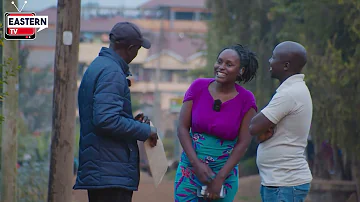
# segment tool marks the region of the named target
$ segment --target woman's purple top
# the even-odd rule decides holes
[[[223,139],[230,140],[235,140],[238,136],[241,123],[246,113],[253,107],[257,111],[256,101],[253,93],[236,84],[236,89],[238,92],[237,96],[221,104],[221,108],[219,112],[214,111],[213,108],[214,100],[208,89],[210,84],[216,79],[210,78],[199,78],[193,82],[185,94],[183,102],[191,100],[193,101],[192,110],[192,121],[191,128],[192,132],[203,133],[216,136]]]

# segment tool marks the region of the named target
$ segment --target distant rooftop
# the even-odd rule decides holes
[[[162,6],[171,7],[175,7],[194,8],[205,8],[205,6],[206,0],[150,0],[139,6],[139,8],[144,9],[151,9],[156,8]]]
[[[170,51],[178,56],[180,60],[186,60],[188,59],[195,54],[200,52],[206,50],[206,45],[205,41],[203,37],[197,37],[185,36],[187,35],[179,36],[183,34],[171,33],[166,33],[162,39],[161,38],[162,44],[162,48],[164,52]],[[156,39],[152,41],[152,46],[149,50],[149,56],[151,56],[155,55],[159,53],[159,43]]]
[[[198,53],[206,49],[206,44],[203,36],[207,33],[207,23],[203,21],[195,21],[177,20],[171,23],[169,20],[163,20],[164,38],[161,39],[162,51],[167,52],[182,61],[188,60],[194,57]],[[126,21],[130,21],[138,25],[144,34],[152,43],[152,48],[145,54],[150,57],[155,57],[159,55],[160,47],[159,37],[161,28],[161,20],[155,19],[127,19],[120,16],[116,16],[114,17],[96,17],[89,19],[81,19],[80,30],[84,33],[94,33],[103,34],[101,37],[105,38],[104,43],[108,37],[107,33],[109,33],[111,29],[117,22]],[[49,16],[49,24],[52,24],[54,29],[56,24],[56,20],[57,11],[56,7],[51,7],[49,8],[37,13],[37,15],[45,15]],[[98,46],[94,46],[94,53],[98,51]],[[192,0],[196,3],[200,0]],[[181,4],[179,0],[177,5]],[[171,4],[171,0],[167,2]],[[181,0],[186,2],[187,0]],[[199,1],[204,2],[204,0]]]
[[[81,20],[80,29],[83,32],[109,32],[116,23],[124,21],[126,21],[128,20],[120,16],[116,16],[112,18],[93,18],[85,20],[83,19]]]
[[[57,9],[54,5],[53,7],[50,7],[46,9],[36,13],[36,15],[43,16],[48,16],[49,24],[56,24],[57,22]]]
[[[107,17],[95,17],[88,19],[81,19],[81,32],[98,32],[96,33],[104,32],[109,32],[114,25],[118,22],[125,21],[130,21],[138,25],[142,31],[152,31],[156,32],[160,31],[161,25],[161,20],[157,19],[148,19],[144,18],[136,19],[129,19],[119,16],[111,16]],[[207,23],[204,21],[198,21],[176,20],[171,23],[169,20],[163,20],[164,31],[171,32],[180,32],[203,33],[207,33]],[[56,25],[57,21],[57,7],[50,7],[37,13],[37,15],[43,15],[48,16],[50,26],[51,25]],[[204,2],[206,0],[194,0],[195,3],[200,1]],[[189,0],[182,0],[187,1]],[[155,1],[161,1],[157,0]]]

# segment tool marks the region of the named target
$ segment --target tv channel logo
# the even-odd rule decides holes
[[[4,26],[4,38],[7,40],[34,40],[36,37],[36,33],[48,28],[48,16],[36,16],[36,12],[21,12],[27,2],[26,0],[23,7],[20,11],[17,7],[12,1],[12,3],[16,8],[19,12],[5,12],[4,17],[5,21]]]

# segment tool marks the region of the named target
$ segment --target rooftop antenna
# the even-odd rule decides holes
[[[23,6],[22,7],[20,11],[13,0],[12,2],[10,3],[14,5],[13,6],[17,9],[18,12],[22,12],[22,11],[24,7],[27,3],[27,1],[25,1]]]

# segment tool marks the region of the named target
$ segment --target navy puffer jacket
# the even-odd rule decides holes
[[[107,48],[102,48],[98,56],[90,65],[84,75],[79,88],[78,99],[80,122],[81,127],[80,132],[79,165],[76,182],[73,189],[123,188],[135,191],[138,189],[140,175],[139,170],[139,153],[137,140],[144,141],[150,136],[150,125],[135,121],[132,114],[130,92],[126,78],[129,74],[129,68],[125,61],[111,49]]]

